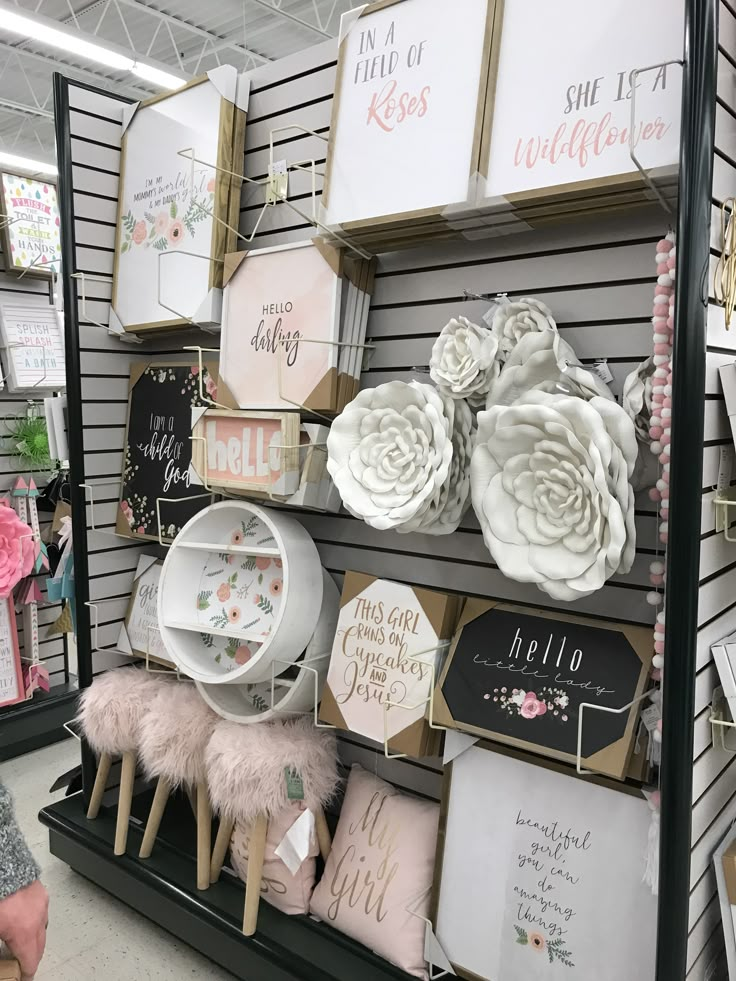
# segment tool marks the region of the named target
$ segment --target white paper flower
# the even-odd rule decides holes
[[[608,387],[598,376],[584,368],[578,360],[571,346],[564,341],[555,330],[524,335],[511,352],[498,377],[492,384],[487,397],[486,408],[496,405],[510,405],[530,391],[538,390],[556,394],[571,394],[587,399],[597,396],[613,400],[613,395]]]
[[[474,442],[475,430],[474,416],[466,402],[442,396],[445,413],[451,425],[452,460],[446,481],[425,504],[410,521],[400,526],[395,530],[404,533],[418,532],[435,535],[450,534],[456,530],[470,505],[470,464]]]
[[[497,358],[499,344],[496,335],[486,327],[477,325],[462,317],[453,319],[444,327],[434,343],[430,360],[430,376],[443,394],[455,399],[467,399],[475,408],[484,405],[486,395],[493,380],[499,375],[500,363]]]
[[[373,527],[382,530],[395,528],[409,521],[437,494],[447,480],[452,459],[451,424],[445,413],[442,399],[432,386],[416,382],[407,383],[395,381],[361,391],[333,422],[327,441],[328,457],[327,468],[347,509]]]
[[[626,377],[623,387],[622,398],[622,405],[634,424],[638,440],[648,446],[652,441],[649,433],[652,408],[652,401],[655,367],[652,355]]]
[[[544,303],[533,298],[525,297],[516,301],[501,303],[495,313],[492,323],[492,329],[499,342],[499,355],[502,360],[506,359],[519,341],[528,334],[549,331],[557,331],[557,326],[550,310]]]
[[[497,406],[478,414],[478,432],[471,464],[471,497],[488,549],[504,575],[519,582],[533,582],[556,600],[573,601],[596,592],[613,574],[629,572],[635,555],[634,497],[629,480],[638,451],[632,422],[616,402],[597,397],[588,400],[534,391],[511,407]]]

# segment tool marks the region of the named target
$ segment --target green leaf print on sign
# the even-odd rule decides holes
[[[212,591],[211,590],[207,591],[200,591],[197,598],[197,610],[205,610],[209,608],[210,604],[209,599],[212,595]]]
[[[564,947],[564,941],[560,938],[549,940],[539,933],[533,931],[529,933],[515,924],[514,927],[517,935],[516,943],[529,948],[539,953],[546,952],[551,965],[557,960],[564,965],[571,968],[575,966],[571,959],[572,953]]]
[[[265,595],[257,594],[254,598],[257,607],[268,615],[273,615],[273,606],[269,599]]]
[[[210,619],[211,624],[218,628],[223,629],[227,627],[230,621],[227,613],[224,607],[223,607],[220,613],[214,614]]]

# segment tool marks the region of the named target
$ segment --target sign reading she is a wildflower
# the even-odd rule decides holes
[[[652,654],[651,634],[644,628],[477,600],[468,601],[443,672],[435,701],[435,720],[445,725],[567,761],[576,761],[579,717],[583,710],[582,756],[586,767],[621,780],[627,772],[640,704],[618,714],[595,709],[624,709],[644,691]]]

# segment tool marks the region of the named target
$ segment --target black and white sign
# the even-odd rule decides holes
[[[192,458],[191,427],[191,409],[207,403],[200,398],[199,366],[188,363],[133,365],[130,383],[128,426],[125,442],[121,494],[116,526],[117,533],[130,537],[159,539],[159,515],[161,538],[172,541],[183,525],[206,504],[206,492],[201,486],[190,484],[190,466]],[[200,388],[204,397],[217,401],[217,365],[204,365]]]
[[[609,623],[472,600],[467,605],[440,682],[435,718],[443,724],[563,759],[576,759],[580,706],[584,703],[601,708],[618,709],[628,705],[643,692],[652,650],[651,632],[641,628]],[[615,714],[585,708],[581,754],[589,767],[619,779],[625,775],[633,740],[635,722],[640,706],[636,705],[629,711]]]

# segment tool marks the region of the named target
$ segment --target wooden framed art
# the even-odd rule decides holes
[[[246,493],[251,490],[282,496],[293,494],[300,485],[300,419],[297,412],[260,412],[224,409],[196,409],[192,414],[192,469],[203,486],[231,488]]]
[[[578,723],[582,704],[618,710],[642,696],[647,684],[653,653],[651,629],[472,598],[467,601],[435,693],[434,721],[442,725],[574,764],[577,759]],[[623,713],[600,712],[591,707],[583,710],[582,761],[584,767],[620,780],[626,778],[641,706],[636,703]]]
[[[345,575],[338,622],[320,709],[321,720],[388,745],[389,749],[417,757],[429,755],[436,746],[438,733],[430,728],[426,718],[432,682],[444,654],[443,641],[451,636],[458,616],[461,598],[349,571]]]
[[[437,938],[458,976],[471,981],[523,981],[535,977],[575,981],[620,981],[624,978],[647,981],[655,976],[657,899],[642,881],[650,824],[650,808],[640,792],[632,793],[603,780],[573,777],[554,764],[537,765],[519,754],[493,750],[482,742],[459,754],[446,769],[432,914]]]
[[[24,688],[14,604],[12,596],[0,600],[0,707],[15,704],[25,700],[26,696]]]
[[[117,646],[120,651],[169,667],[176,667],[168,657],[158,626],[157,602],[158,598],[158,588],[163,562],[155,556],[143,554],[139,558],[128,607],[124,623],[121,628]]]
[[[242,165],[245,119],[237,70],[230,66],[222,66],[176,90],[131,107],[124,118],[120,184],[113,279],[111,327],[118,331],[142,332],[181,327],[189,324],[220,325],[224,254],[234,246],[235,232],[230,226],[236,196],[239,203],[240,180],[231,173]],[[184,149],[190,156],[178,155]]]
[[[516,209],[550,200],[589,199],[607,191],[643,190],[644,181],[629,153],[632,83],[636,88],[634,145],[641,166],[655,177],[676,175],[679,157],[679,126],[682,71],[674,62],[683,59],[683,9],[658,0],[640,6],[635,0],[618,0],[592,9],[584,0],[567,0],[552,7],[543,0],[502,0],[493,34],[489,93],[490,109],[485,121],[482,155],[487,163],[486,180],[482,182],[479,205],[510,205]],[[574,43],[575,30],[585,23],[585,44]],[[631,72],[647,68],[644,72],[632,79]]]
[[[217,362],[203,363],[201,382],[199,365],[188,362],[161,362],[135,363],[131,366],[128,412],[120,500],[116,523],[116,533],[128,537],[153,540],[159,540],[159,516],[162,541],[173,541],[182,526],[213,497],[200,486],[191,484],[190,466],[192,458],[191,423],[192,408],[203,404],[200,398],[200,383],[206,398],[217,400]]]
[[[0,241],[5,259],[5,272],[47,278],[54,274],[59,275],[61,264],[60,222],[56,185],[50,181],[38,180],[3,171],[0,175],[0,213],[2,220],[0,231]]]
[[[381,0],[345,14],[341,23],[337,73],[322,203],[326,225],[339,225],[349,231],[427,220],[450,211],[474,206],[475,178],[479,170],[495,0],[458,0],[449,16],[445,0]]]
[[[289,245],[229,255],[226,261],[221,348],[222,376],[240,409],[292,409],[302,407],[317,412],[334,412],[336,408],[343,274],[342,253],[318,238]]]
[[[21,299],[0,299],[0,336],[2,340],[7,387],[10,392],[29,390],[55,391],[66,387],[65,347],[62,322],[56,307],[50,304],[46,296],[29,294]]]

